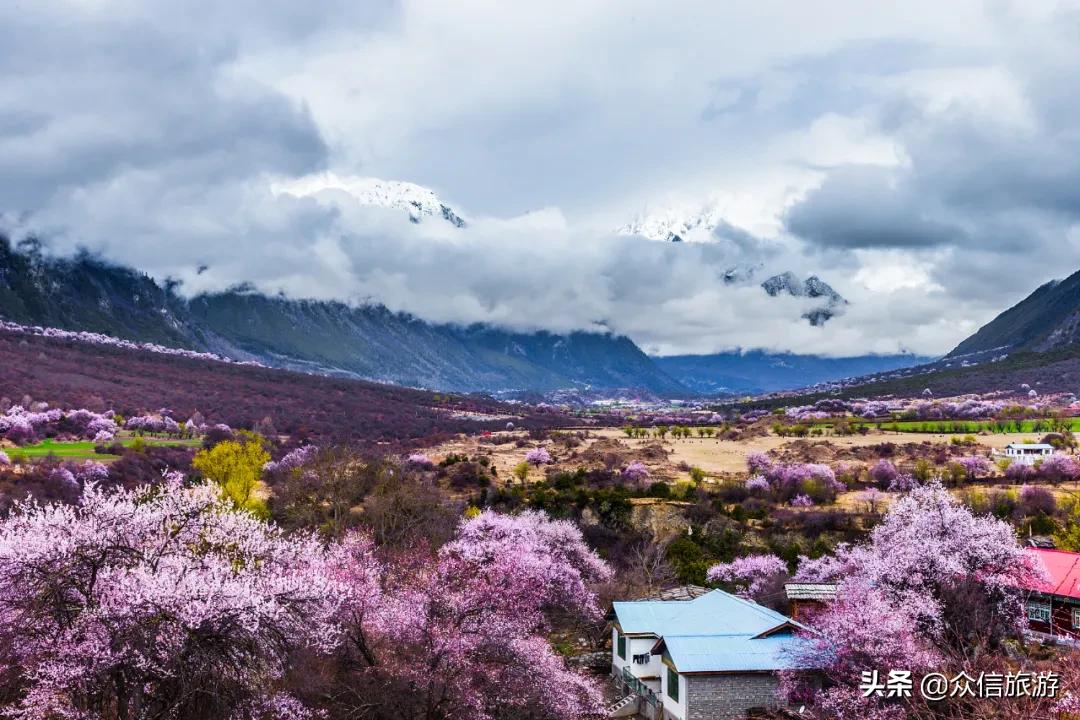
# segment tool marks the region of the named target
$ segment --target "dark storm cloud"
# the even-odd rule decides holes
[[[855,248],[921,248],[953,244],[963,241],[963,232],[958,228],[932,218],[913,187],[897,177],[897,171],[890,168],[850,166],[831,172],[822,185],[786,213],[785,222],[789,231],[813,243],[826,247]]]
[[[248,6],[246,10],[264,9],[245,18],[244,6],[233,4],[231,15],[209,4],[186,4],[184,10],[135,5],[52,5],[45,3],[0,8],[0,108],[0,186],[5,187],[4,210],[35,211],[61,192],[109,182],[126,173],[141,172],[170,176],[177,182],[222,182],[263,172],[304,173],[325,165],[327,148],[307,109],[272,88],[239,81],[229,75],[229,66],[244,45],[257,45],[284,28],[258,19],[299,20],[297,13],[273,15],[271,6]]]
[[[1013,46],[979,64],[964,64],[939,71],[946,78],[953,72],[951,96],[934,102],[902,85],[878,91],[881,99],[872,112],[879,126],[902,146],[905,161],[896,167],[863,167],[850,165],[828,168],[821,184],[785,213],[785,227],[794,234],[820,247],[875,248],[947,248],[991,250],[1004,254],[1030,252],[1048,242],[1062,243],[1080,217],[1080,96],[1066,91],[1062,82],[1080,68],[1080,53],[1071,39],[1080,28],[1077,13],[1064,10],[1046,25],[1019,27]],[[941,83],[928,72],[919,79],[926,84]],[[1032,45],[1025,33],[1037,35],[1041,45]]]

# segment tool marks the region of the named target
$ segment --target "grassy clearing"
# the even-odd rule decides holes
[[[70,460],[90,459],[102,461],[116,460],[119,456],[112,454],[100,454],[95,452],[95,444],[90,441],[59,441],[47,439],[36,444],[4,449],[11,459],[21,458],[26,459],[53,457]],[[144,436],[141,440],[147,445],[198,447],[202,442],[200,438],[191,438],[183,439],[150,437]],[[137,441],[134,436],[120,437],[119,441],[124,447],[129,447]]]
[[[952,420],[917,420],[880,423],[880,429],[887,432],[956,433],[974,434],[985,431],[995,433],[1051,433],[1050,421],[1043,419],[1027,419],[1029,420],[974,421]],[[1080,418],[1065,419],[1071,431],[1080,431]]]
[[[94,443],[89,441],[77,442],[60,442],[52,440],[45,440],[33,445],[6,449],[5,451],[11,459],[22,458],[26,459],[53,456],[65,459],[114,459],[119,456],[100,454],[96,453]]]

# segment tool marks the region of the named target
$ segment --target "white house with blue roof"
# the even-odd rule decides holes
[[[610,708],[612,717],[639,715],[654,720],[721,720],[743,717],[749,709],[776,706],[777,670],[799,670],[790,653],[802,641],[795,633],[804,627],[782,614],[717,589],[690,600],[646,600],[613,603],[612,674],[622,699]]]

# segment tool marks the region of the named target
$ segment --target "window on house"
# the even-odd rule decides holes
[[[1027,612],[1029,620],[1044,622],[1050,622],[1051,616],[1051,604],[1038,601],[1029,601],[1027,605]]]
[[[667,668],[667,695],[677,702],[679,701],[679,674],[671,668]]]
[[[1080,608],[1074,608],[1072,611],[1072,628],[1080,628]]]
[[[626,637],[620,633],[619,633],[617,637],[617,653],[620,658],[625,660],[627,656],[626,645]]]

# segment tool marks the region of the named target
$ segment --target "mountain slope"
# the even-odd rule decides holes
[[[1003,312],[973,335],[962,342],[950,353],[948,357],[993,351],[1035,350],[1043,351],[1070,344],[1080,339],[1080,271],[1063,280],[1047,282],[1019,303]]]
[[[574,333],[564,336],[544,332],[516,333],[484,326],[463,327],[430,324],[409,315],[393,313],[381,305],[353,307],[331,302],[298,301],[236,291],[196,297],[187,304],[199,345],[231,357],[260,359],[270,364],[332,374],[341,374],[406,385],[463,391],[524,389],[543,390],[585,385],[602,388],[641,388],[661,394],[683,394],[686,390],[662,372],[628,338],[604,334]]]
[[[686,389],[663,372],[628,338],[598,333],[517,333],[494,328],[436,325],[374,305],[353,307],[338,303],[273,298],[243,289],[184,299],[144,275],[125,268],[112,266],[85,255],[71,259],[45,258],[32,246],[12,249],[8,241],[0,237],[0,317],[21,323],[100,332],[122,338],[215,352],[235,359],[256,360],[272,366],[450,391],[548,390],[571,387],[636,388],[659,394],[686,394]]]
[[[654,361],[671,376],[696,392],[704,394],[732,393],[739,394],[751,394],[799,388],[821,383],[913,366],[931,359],[912,355],[861,356],[844,358],[827,358],[807,355],[775,354],[757,351],[742,353],[735,352],[707,355],[692,355],[653,357]]]
[[[278,431],[310,439],[356,443],[383,454],[447,433],[503,428],[510,414],[517,426],[531,427],[567,422],[553,413],[538,414],[520,405],[510,406],[477,396],[453,396],[343,378],[335,378],[168,354],[14,331],[0,327],[0,397],[21,398],[27,395],[56,407],[86,407],[101,411],[110,409],[128,416],[167,407],[181,420],[198,411],[211,423],[225,423],[235,427],[247,427],[268,416]]]
[[[0,317],[20,323],[92,331],[171,346],[191,347],[190,339],[170,304],[171,292],[147,276],[128,269],[107,265],[85,254],[69,259],[44,258],[35,242],[24,242],[16,249],[0,235]]]

